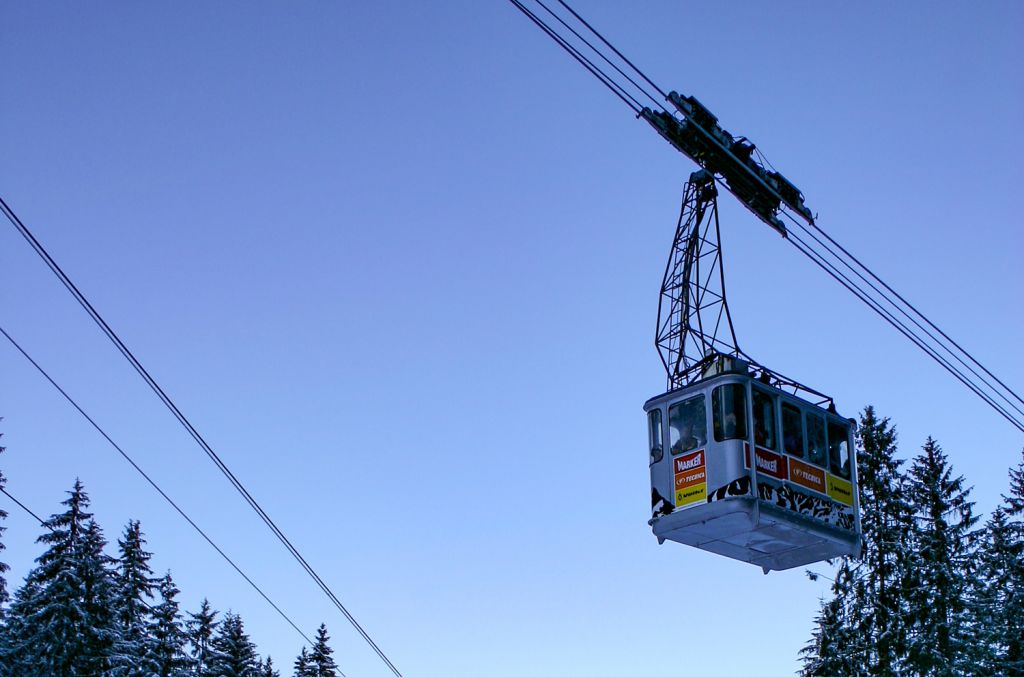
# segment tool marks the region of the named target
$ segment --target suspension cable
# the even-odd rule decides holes
[[[149,485],[153,487],[168,504],[216,551],[280,616],[308,642],[312,644],[311,640],[298,627],[267,595],[183,510],[136,462],[130,455],[109,436],[106,432],[50,375],[37,361],[28,354],[24,348],[0,326],[0,332],[13,346],[71,405],[133,468]],[[21,506],[42,523],[41,519],[27,508]],[[17,503],[21,503],[8,494]]]
[[[625,78],[635,88],[652,101],[655,107],[661,107],[661,101],[654,97],[641,86],[631,77],[625,73],[622,69],[603,53],[599,50],[589,41],[581,35],[551,9],[541,0],[534,0],[539,5],[596,54],[617,72]],[[586,22],[582,22],[596,35],[603,40]],[[572,9],[559,0],[567,9],[575,15]],[[646,76],[634,67],[633,67],[640,75],[646,79]],[[661,93],[664,99],[665,94]]]
[[[1010,409],[1024,416],[1024,399],[932,321],[815,223],[810,224],[816,235],[784,208],[781,213],[805,232],[816,244],[801,240],[801,247],[791,240],[795,246],[934,360],[1016,427],[1024,430],[1024,420],[1013,414]],[[574,18],[661,95],[666,93],[564,0],[557,0]],[[611,65],[630,84],[649,98],[654,98],[632,78],[615,65],[609,57],[559,17],[541,0],[534,0],[603,60]],[[595,74],[607,87],[625,91],[625,83],[609,83],[610,76],[602,71],[600,75]],[[569,40],[545,23],[545,31],[563,46]],[[862,282],[857,282],[844,274],[828,260],[831,256]],[[909,326],[885,308],[884,302],[909,321]],[[510,0],[525,13],[531,15],[520,0]],[[736,192],[717,176],[718,184],[730,192]],[[758,149],[758,156],[769,162]],[[959,363],[964,369],[957,368],[952,362]]]
[[[1004,389],[1005,394],[990,384],[986,383],[993,391],[1019,413],[1024,416],[1024,411],[1009,398],[1008,394],[1024,406],[1024,400],[928,318],[834,239],[817,224],[810,225],[847,258],[845,259],[818,238],[799,220],[787,213],[786,217],[806,232],[824,249],[856,275],[918,327],[930,338],[979,379],[985,378],[948,346],[951,345]],[[902,307],[894,301],[860,273],[849,261],[852,261],[893,296],[902,303]],[[904,307],[908,309],[938,333],[948,344],[944,343],[906,311]]]
[[[1,197],[0,208],[14,226],[119,351],[221,472],[321,590],[397,677],[403,676],[360,624],[265,511],[150,374],[40,243]]]
[[[25,512],[32,516],[42,526],[46,526],[46,522],[41,517],[12,495],[2,486],[0,486],[0,493],[3,493]]]
[[[1024,423],[1016,419],[977,385],[971,381],[891,313],[854,284],[850,279],[810,247],[791,231],[788,238],[795,248],[805,255],[892,326],[939,364],[958,380],[994,409],[1015,427],[1024,432]]]
[[[661,89],[642,71],[638,68],[584,19],[563,0],[557,0],[564,7],[617,55],[637,73],[661,95],[663,99],[667,99],[668,95]]]
[[[533,12],[524,6],[520,0],[510,0],[510,2],[547,34],[568,53],[608,88],[629,107],[635,113],[639,115],[642,108],[641,104],[591,61]]]

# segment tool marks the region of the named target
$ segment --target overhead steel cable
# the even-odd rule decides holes
[[[524,6],[520,0],[509,0],[515,6],[526,16],[593,75],[600,81],[631,109],[638,115],[643,107],[634,97],[624,91],[621,85],[616,83],[591,61],[580,53],[578,49],[573,46],[533,12]]]
[[[927,328],[922,325],[907,309],[909,309],[928,324],[935,327],[928,319],[863,265],[857,261],[859,266],[899,299],[904,305],[898,304],[846,260],[832,249],[798,220],[788,215],[792,221],[837,261],[842,264],[869,287],[878,296],[889,304],[914,325],[931,341],[966,369],[987,388],[991,391],[991,395],[1002,400],[1019,414],[1024,417],[1024,409],[1014,403],[1007,393],[1019,400],[1015,393],[993,376],[997,383],[1005,389],[1006,393],[1002,392],[988,381],[973,367],[964,360],[961,354],[971,360],[987,373],[991,373],[937,327],[936,330],[950,343],[945,343]],[[854,258],[819,227],[815,226],[814,230],[818,231],[849,258]],[[960,355],[951,348],[950,344],[960,350]]]
[[[11,494],[4,488],[0,486],[0,493],[4,494],[25,512],[33,517],[42,526],[53,532],[54,528],[41,518],[33,511]],[[154,607],[144,599],[138,600],[151,611],[154,611]]]
[[[563,0],[557,0],[564,7],[579,21],[615,53],[620,58],[627,64],[660,94],[663,100],[668,98],[668,95],[660,88],[626,57],[574,10]]]
[[[551,9],[541,0],[534,0],[539,5],[574,35],[578,39],[623,77],[647,98],[651,100],[656,107],[661,107],[661,101],[653,96],[642,87],[609,58],[599,50],[588,40],[581,35]],[[639,102],[634,99],[633,100],[639,105]],[[641,72],[641,76],[645,77]]]
[[[46,527],[47,523],[33,511],[11,494],[4,487],[0,487],[0,492],[5,495],[25,512],[33,517],[42,526]],[[286,617],[285,618],[300,635],[308,643],[312,646],[315,643],[311,640]],[[152,611],[155,608],[143,599],[140,602]],[[339,677],[346,677],[344,672],[339,669],[337,670]],[[281,613],[279,609],[276,610]]]
[[[41,518],[37,514],[8,492],[5,487],[0,487],[0,492],[5,495],[24,511],[33,517],[41,526],[45,526],[46,522]]]
[[[134,469],[239,575],[305,640],[311,644],[312,642],[281,608],[276,605],[267,595],[198,525],[136,462],[130,455],[109,436],[106,432],[50,375],[1,325],[0,332],[12,345],[71,405]],[[43,524],[43,520],[26,508],[21,506]],[[8,494],[12,500],[18,501]]]
[[[1024,432],[1024,422],[1019,421],[994,400],[977,385],[955,368],[947,359],[940,355],[875,299],[869,296],[831,263],[810,247],[798,236],[791,232],[788,239],[795,248],[809,258],[844,287],[872,309],[876,313],[939,364],[964,385],[994,409],[1015,427]]]
[[[321,590],[397,677],[403,676],[371,637],[285,535],[192,424],[91,304],[4,200],[0,197],[0,208],[14,226],[119,351],[221,472]]]
[[[913,305],[897,292],[856,257],[835,240],[817,224],[811,226],[817,231],[843,254],[848,259],[853,262],[928,325],[963,355],[1004,389],[1006,393],[1022,405],[1024,405],[1024,398],[1013,390],[966,350]],[[1024,410],[1012,404],[1004,394],[999,394],[1019,412],[1024,416]],[[976,376],[983,378],[977,372],[971,369]],[[837,259],[842,260],[837,254],[833,254]],[[792,216],[787,214],[790,219],[797,221]],[[848,267],[853,268],[844,261]],[[922,330],[926,331],[922,326]]]
[[[782,213],[814,240],[820,249],[805,241],[800,249],[852,293],[872,308],[916,345],[1016,427],[1024,430],[1024,420],[1014,415],[1010,409],[1024,415],[1024,399],[939,327],[815,223],[809,223],[831,245],[826,243],[805,227],[801,221],[784,209]],[[664,92],[600,33],[563,0],[557,0],[565,9],[645,81],[663,96]],[[843,282],[838,268],[829,269],[820,261],[828,261],[830,256],[870,287],[870,292],[849,277]],[[559,22],[581,40],[603,60],[612,64],[611,58],[559,18]],[[635,80],[616,67],[616,71],[647,97],[652,97]],[[914,327],[901,322],[893,315],[885,316],[885,303],[911,323]],[[547,25],[544,30],[560,44],[569,40]],[[602,82],[609,87],[626,88],[626,84],[619,82],[608,83],[609,76],[603,72]],[[720,177],[715,177],[719,185],[736,194]],[[519,0],[510,0],[526,13],[530,14]],[[534,0],[537,4],[554,15],[542,0]],[[966,371],[956,367],[945,355],[961,365]],[[758,149],[758,156],[771,166]],[[820,256],[820,260],[813,258],[811,252]]]

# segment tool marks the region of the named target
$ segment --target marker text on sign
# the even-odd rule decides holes
[[[764,474],[782,480],[788,479],[788,468],[786,464],[786,458],[783,456],[765,449],[755,447],[755,462],[759,473]],[[745,465],[749,468],[750,463],[749,446],[748,444],[745,449]]]

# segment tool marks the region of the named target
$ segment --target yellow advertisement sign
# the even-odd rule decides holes
[[[674,458],[675,504],[677,508],[705,501],[707,493],[707,485],[705,455],[704,450],[699,450],[693,453]]]
[[[700,483],[684,489],[675,490],[675,503],[676,507],[680,507],[698,502],[702,502],[706,500],[706,483]]]
[[[827,495],[834,500],[849,506],[853,506],[853,501],[852,486],[850,482],[831,474],[827,474]]]

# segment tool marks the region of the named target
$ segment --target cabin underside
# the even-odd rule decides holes
[[[762,567],[765,572],[784,570],[844,555],[857,556],[860,552],[860,538],[854,533],[822,523],[749,496],[737,496],[660,516],[652,521],[652,530],[660,542],[671,540]]]

